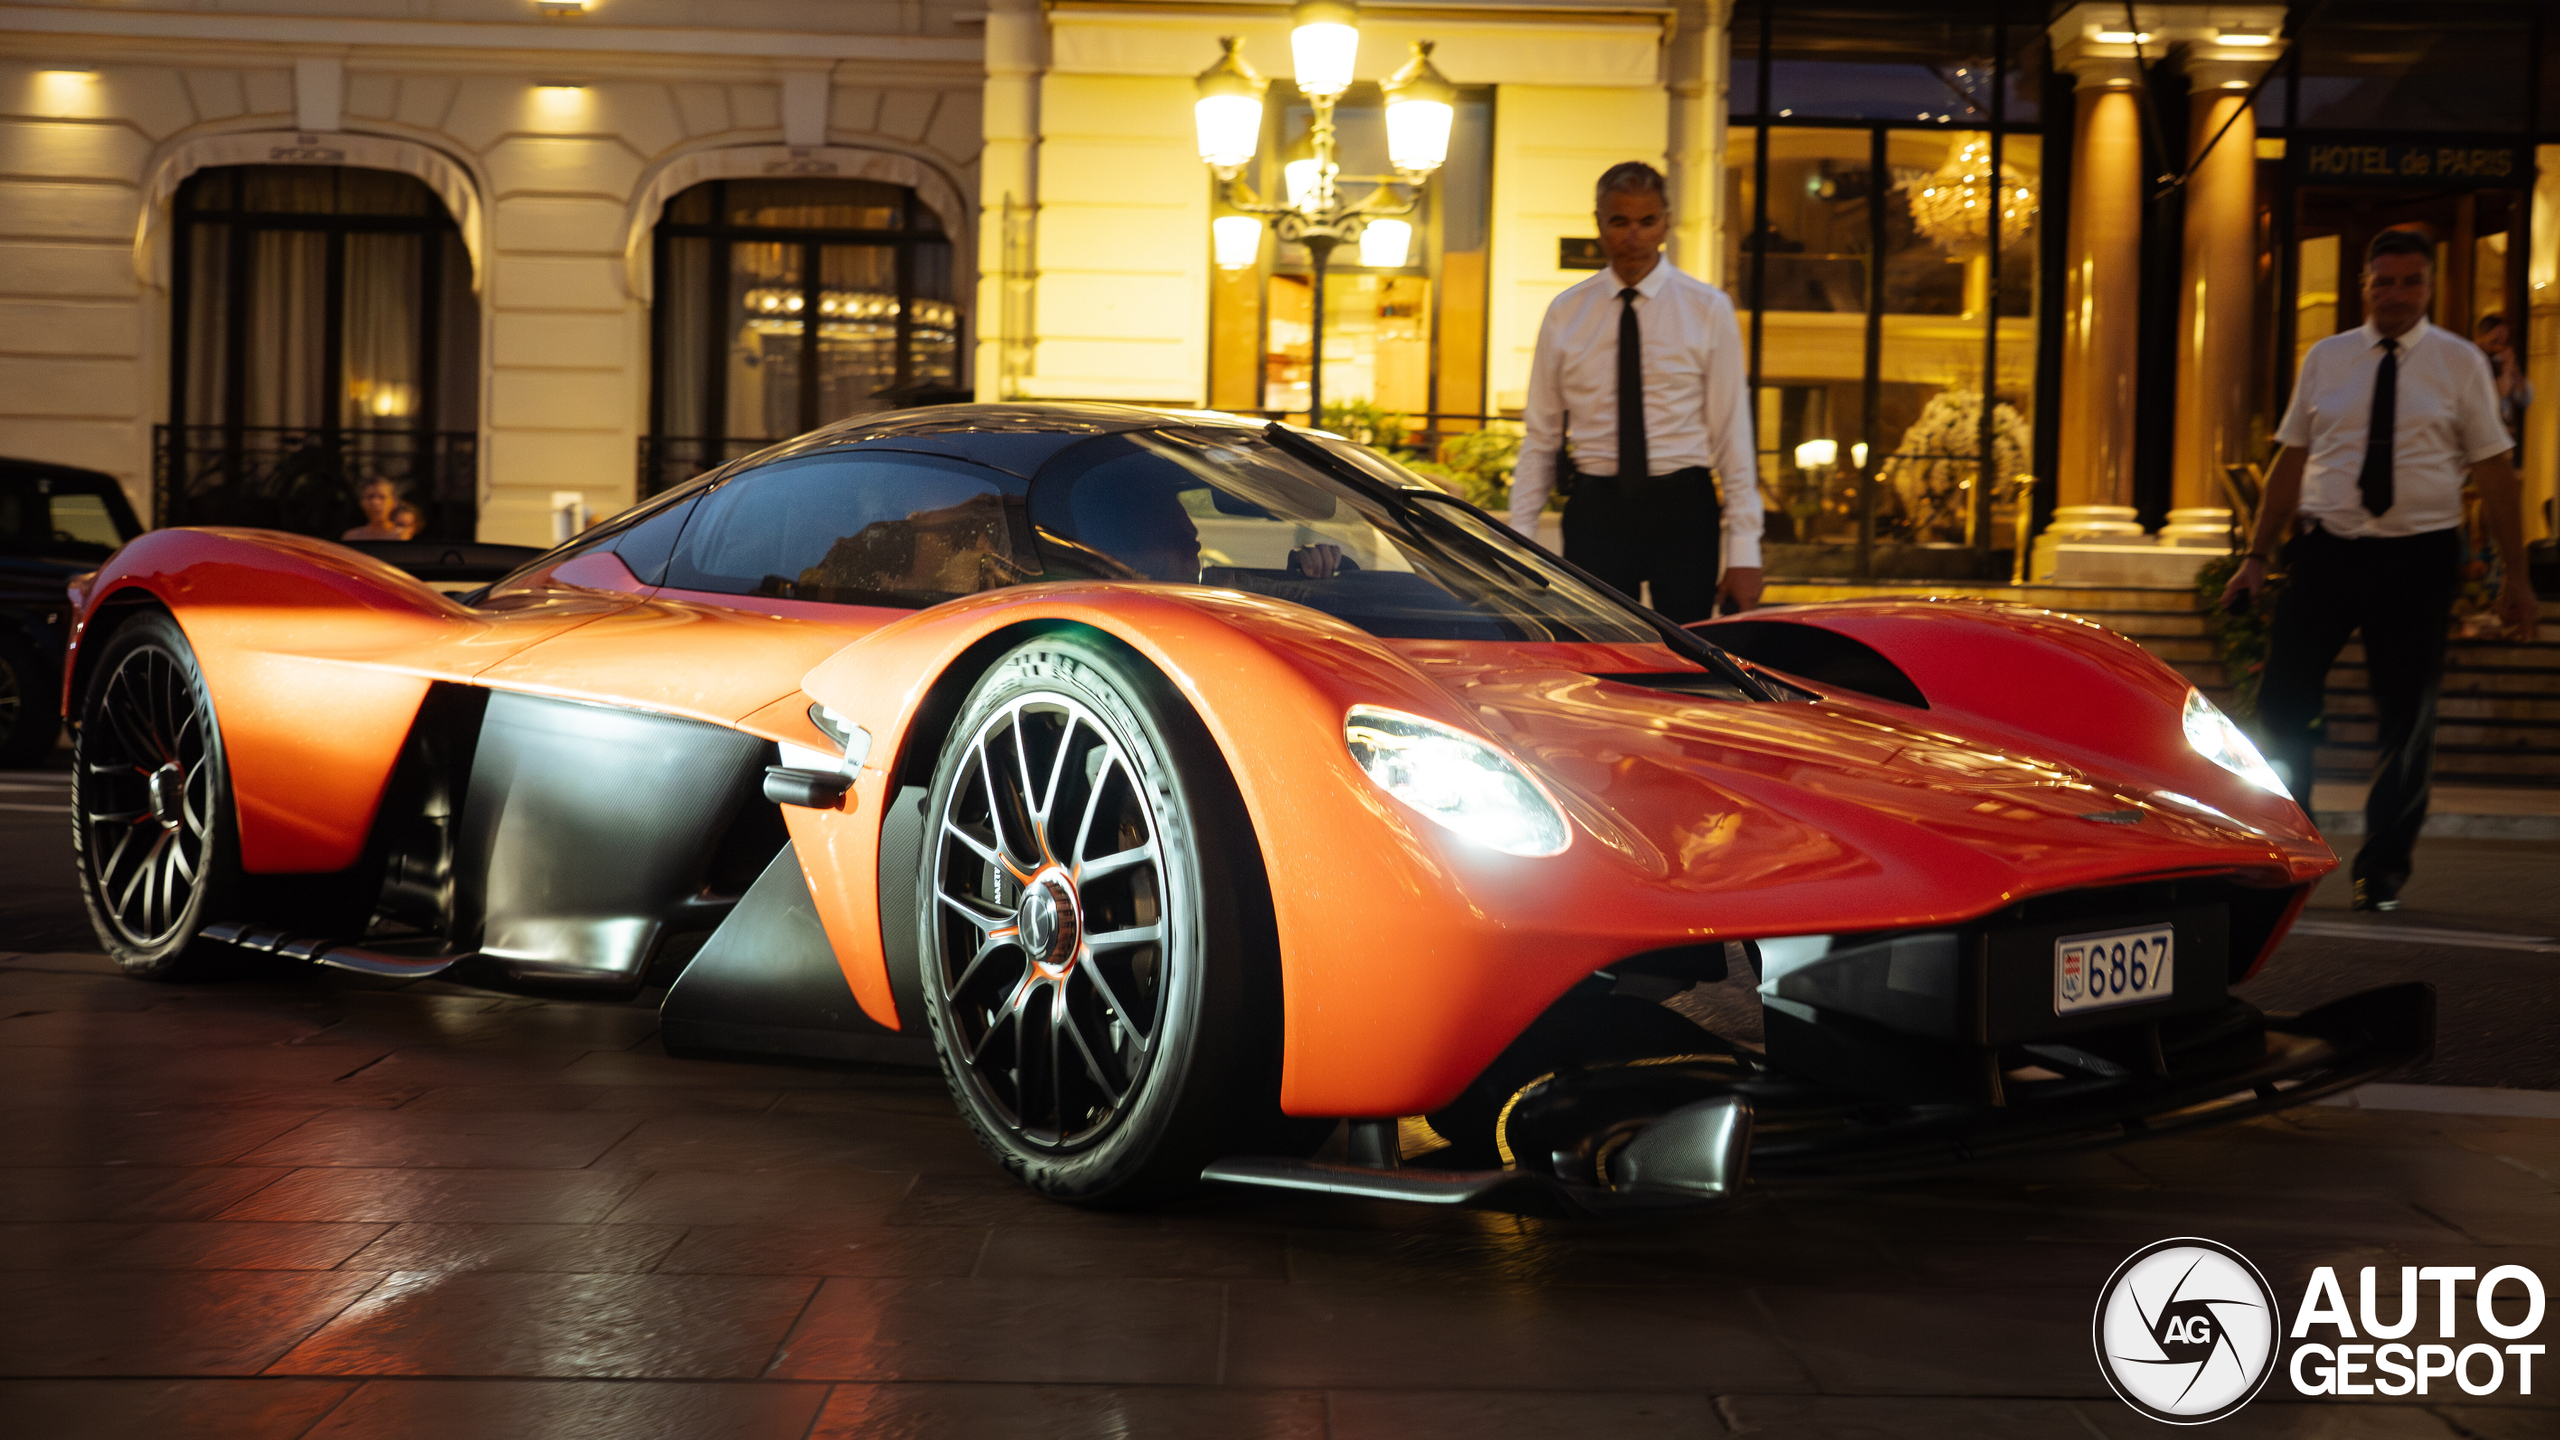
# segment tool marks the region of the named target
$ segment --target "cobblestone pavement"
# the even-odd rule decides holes
[[[2090,1355],[2090,1316],[2101,1284],[2132,1249],[2169,1236],[2206,1235],[2250,1256],[2291,1313],[2314,1266],[2377,1267],[2387,1296],[2404,1265],[2527,1266],[2560,1283],[2560,1120],[2317,1107],[2215,1133],[1887,1187],[1765,1195],[1677,1221],[1595,1226],[1235,1191],[1159,1214],[1091,1214],[1034,1200],[995,1172],[928,1073],[671,1059],[649,1008],[275,967],[222,985],[145,985],[91,953],[48,793],[35,789],[0,816],[0,1434],[12,1437],[962,1437],[1710,1437],[2116,1437],[2156,1430],[2110,1394]],[[2403,917],[2348,917],[2324,891],[2313,912],[2376,934],[2296,940],[2251,994],[2265,1004],[2307,1003],[2398,978],[2437,979],[2446,1021],[2437,1058],[2410,1080],[2551,1088],[2557,955],[2395,940],[2393,926],[2560,932],[2559,848],[2429,841]],[[2534,1391],[2304,1402],[2280,1376],[2215,1436],[2560,1437],[2560,1357],[2543,1356]],[[2484,1337],[2465,1298],[2458,1345]]]
[[[662,1053],[648,1009],[282,971],[221,985],[144,985],[92,955],[0,956],[0,1372],[0,1429],[21,1436],[1338,1436],[2111,1436],[2155,1428],[2110,1396],[2090,1357],[2088,1320],[2100,1284],[2134,1247],[2200,1233],[2241,1248],[2292,1306],[2313,1265],[2525,1265],[2560,1278],[2560,1122],[2315,1108],[2216,1134],[1888,1188],[1765,1196],[1678,1222],[1593,1226],[1239,1192],[1166,1214],[1096,1215],[1036,1201],[994,1172],[927,1074],[677,1060]],[[2288,1404],[2283,1380],[2217,1434],[2525,1437],[2560,1433],[2542,1375],[2535,1393]]]

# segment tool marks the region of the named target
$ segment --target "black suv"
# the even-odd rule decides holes
[[[119,546],[143,530],[119,485],[109,475],[69,466],[0,457],[0,767],[35,764],[53,747],[60,730],[61,669],[68,638],[70,609],[65,587],[71,577],[98,568]]]

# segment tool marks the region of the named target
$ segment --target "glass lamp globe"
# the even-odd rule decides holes
[[[1268,83],[1240,58],[1238,36],[1221,37],[1223,56],[1196,77],[1195,122],[1199,152],[1204,162],[1221,169],[1235,170],[1251,160],[1258,147],[1263,118],[1263,96]]]
[[[1301,0],[1292,8],[1292,47],[1296,86],[1310,98],[1332,100],[1346,91],[1352,82],[1358,42],[1357,7],[1348,0]]]
[[[1412,233],[1411,223],[1396,219],[1377,219],[1369,222],[1361,233],[1359,242],[1360,263],[1365,267],[1385,269],[1403,268],[1408,262]]]
[[[1212,223],[1214,261],[1220,269],[1237,270],[1252,268],[1258,261],[1263,222],[1250,215],[1227,215],[1215,218]]]
[[[1385,83],[1389,158],[1398,170],[1426,174],[1439,168],[1446,159],[1454,115],[1455,88],[1429,60],[1434,41],[1414,41],[1412,58]]]

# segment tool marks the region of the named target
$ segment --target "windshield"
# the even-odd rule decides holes
[[[1043,468],[1033,483],[1028,505],[1047,578],[1148,579],[1228,588],[1309,606],[1383,638],[1658,643],[1661,634],[1645,619],[1457,507],[1379,497],[1286,452],[1258,433],[1206,427],[1111,434],[1071,446]],[[1353,456],[1350,461],[1385,480],[1405,472]]]

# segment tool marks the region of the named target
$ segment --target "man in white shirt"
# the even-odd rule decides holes
[[[2355,909],[2395,910],[2427,812],[2436,709],[2461,553],[2462,491],[2466,475],[2476,487],[2507,576],[2496,609],[2510,631],[2530,639],[2537,614],[2524,563],[2520,486],[2489,363],[2480,350],[2425,320],[2432,293],[2432,251],[2424,236],[2386,229],[2370,245],[2363,280],[2366,324],[2318,342],[2305,356],[2277,440],[2283,447],[2267,483],[2250,552],[2224,592],[2226,608],[2250,605],[2280,544],[2290,576],[2273,615],[2258,712],[2273,763],[2306,810],[2311,809],[2316,735],[2329,669],[2351,634],[2361,630],[2379,733],[2379,761],[2366,804],[2366,838],[2353,863]]]
[[[1630,161],[1607,170],[1596,187],[1597,219],[1609,268],[1569,288],[1550,303],[1537,340],[1525,412],[1525,435],[1513,479],[1509,517],[1512,528],[1532,538],[1551,492],[1568,496],[1562,519],[1565,556],[1631,597],[1650,582],[1652,609],[1683,624],[1710,617],[1721,599],[1733,611],[1756,606],[1761,587],[1762,516],[1745,368],[1734,308],[1723,292],[1679,271],[1660,254],[1670,217],[1664,178],[1649,165]]]

